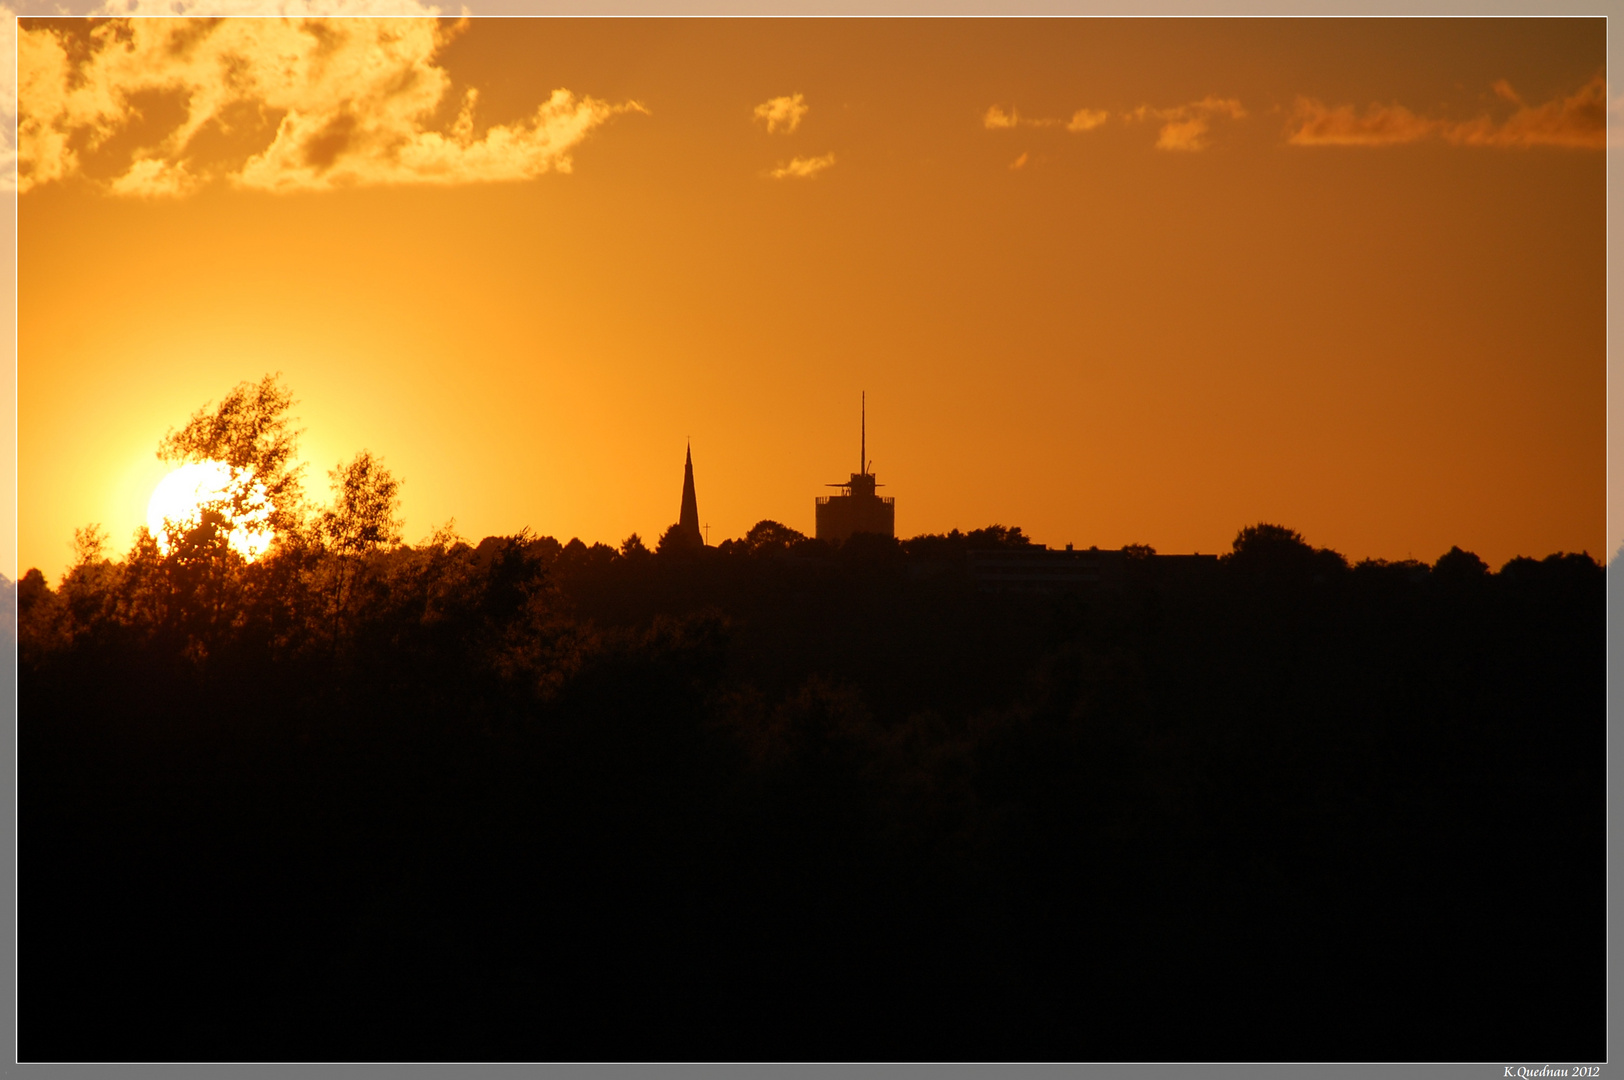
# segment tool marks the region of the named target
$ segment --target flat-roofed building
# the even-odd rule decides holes
[[[841,494],[816,498],[815,506],[815,535],[817,539],[841,543],[855,533],[871,533],[895,537],[895,503],[893,497],[879,497],[875,489],[879,486],[866,457],[866,392],[863,396],[860,424],[860,473],[851,474],[848,482],[828,485],[843,489]]]

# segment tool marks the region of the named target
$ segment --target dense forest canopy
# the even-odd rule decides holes
[[[1586,554],[1514,559],[1496,571],[1458,547],[1432,562],[1349,561],[1276,524],[1245,526],[1224,558],[1192,568],[1138,546],[1122,552],[1119,583],[1035,593],[988,591],[972,572],[970,552],[1033,548],[1018,527],[828,545],[771,520],[711,549],[630,537],[616,547],[521,533],[466,543],[448,527],[415,545],[400,542],[397,482],[370,452],[332,471],[328,506],[304,506],[284,423],[292,401],[268,379],[165,439],[164,448],[229,461],[283,492],[272,550],[251,562],[228,543],[230,507],[199,515],[164,553],[147,531],[118,559],[95,529],[81,531],[75,564],[54,587],[34,570],[19,581],[23,1055],[36,1058],[906,1058],[1464,1060],[1602,1056],[1603,570]]]

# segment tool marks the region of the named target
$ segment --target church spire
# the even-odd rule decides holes
[[[701,532],[697,504],[690,444],[687,451],[685,466],[685,472],[678,531],[686,540],[690,541],[696,546],[702,546],[704,541]]]

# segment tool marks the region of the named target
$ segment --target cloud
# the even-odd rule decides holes
[[[1420,116],[1401,105],[1372,105],[1360,116],[1352,106],[1328,107],[1314,98],[1298,98],[1287,140],[1290,145],[1387,146],[1436,137],[1453,145],[1505,148],[1557,147],[1572,148],[1601,148],[1607,144],[1607,121],[1610,107],[1604,79],[1599,74],[1571,95],[1536,106],[1528,106],[1505,79],[1498,80],[1492,88],[1497,97],[1516,107],[1514,112],[1498,121],[1488,114],[1461,123]]]
[[[1160,149],[1191,151],[1201,150],[1207,146],[1211,118],[1218,117],[1239,120],[1248,115],[1239,100],[1209,95],[1201,100],[1171,107],[1161,108],[1144,105],[1116,114],[1121,121],[1130,123],[1152,119],[1163,120],[1156,145]],[[1014,107],[1007,111],[993,104],[983,116],[983,128],[994,130],[1021,127],[1062,127],[1069,133],[1082,133],[1101,127],[1113,117],[1109,110],[1080,108],[1068,119],[1022,117]]]
[[[802,94],[797,93],[787,96],[775,97],[755,107],[753,117],[766,123],[767,132],[771,134],[781,130],[786,134],[795,131],[809,110]]]
[[[1209,130],[1208,122],[1200,117],[1184,120],[1178,120],[1165,124],[1160,130],[1156,144],[1156,148],[1167,150],[1198,151],[1205,148],[1208,144],[1205,137]]]
[[[635,102],[615,106],[589,98],[576,98],[569,90],[557,89],[530,117],[509,125],[493,126],[479,139],[473,138],[472,110],[478,93],[469,88],[460,117],[449,133],[409,129],[349,107],[310,115],[289,113],[282,121],[272,146],[246,163],[234,181],[244,187],[271,190],[318,190],[357,184],[423,183],[441,185],[528,179],[551,171],[572,172],[571,151],[595,128],[620,112],[647,111]]]
[[[1363,116],[1358,116],[1352,106],[1342,106],[1332,109],[1313,99],[1298,98],[1294,114],[1294,128],[1286,140],[1290,145],[1315,145],[1377,146],[1407,143],[1428,137],[1437,131],[1439,123],[1418,116],[1403,106],[1370,106]]]
[[[1185,111],[1204,113],[1210,115],[1222,115],[1234,120],[1244,119],[1248,114],[1238,99],[1217,97],[1210,95],[1201,100],[1179,108]]]
[[[989,107],[983,119],[984,128],[991,130],[1014,128],[1021,123],[1018,113],[1013,109],[1008,113],[1003,112],[999,106],[994,105]]]
[[[799,178],[812,178],[824,170],[833,166],[835,162],[835,155],[831,152],[820,157],[812,158],[794,158],[787,164],[773,170],[768,174],[774,179]]]
[[[1005,112],[1000,106],[992,105],[983,116],[983,127],[989,130],[1008,129],[1019,127],[1065,127],[1068,131],[1077,132],[1085,131],[1101,125],[1110,117],[1108,112],[1085,109],[1078,110],[1069,122],[1054,118],[1034,118],[1024,117],[1015,109]]]
[[[1092,110],[1085,108],[1078,110],[1066,124],[1066,131],[1075,133],[1089,131],[1106,123],[1109,118],[1109,112],[1102,110]]]
[[[1498,80],[1491,86],[1496,95],[1521,107],[1525,103],[1511,86],[1508,80],[1503,78]]]
[[[1200,151],[1209,145],[1210,120],[1218,116],[1237,121],[1246,118],[1247,114],[1240,100],[1209,95],[1201,100],[1171,107],[1160,108],[1142,105],[1123,116],[1125,120],[1136,121],[1154,119],[1163,121],[1156,144],[1157,149],[1180,151]]]
[[[1012,170],[1019,170],[1025,167],[1028,163],[1028,154],[1024,152],[1008,166]]]
[[[454,184],[523,179],[572,169],[572,153],[592,131],[619,113],[648,111],[636,102],[612,104],[558,89],[527,118],[478,131],[474,116],[477,92],[468,89],[449,129],[433,122],[452,91],[450,77],[434,58],[465,26],[424,19],[145,19],[113,20],[88,27],[25,26],[19,40],[19,190],[76,176],[88,176],[116,195],[182,196],[221,176],[237,187],[271,191],[309,191],[374,184]]]
[[[133,163],[128,170],[109,184],[109,190],[117,195],[152,197],[171,197],[189,194],[201,185],[203,179],[188,172],[184,164],[173,164],[156,159],[144,159]]]
[[[1497,126],[1487,117],[1446,129],[1445,138],[1450,142],[1463,145],[1525,148],[1539,146],[1601,149],[1606,143],[1607,94],[1605,81],[1599,74],[1572,95],[1537,106],[1526,106],[1503,78],[1494,87],[1500,96],[1518,105],[1518,110]]]

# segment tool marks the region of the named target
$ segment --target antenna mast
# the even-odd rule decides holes
[[[866,390],[862,394],[860,429],[861,433],[860,454],[860,473],[866,476]]]

